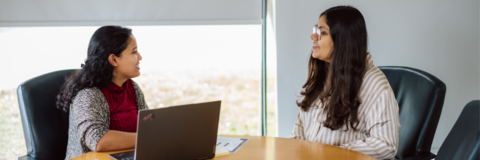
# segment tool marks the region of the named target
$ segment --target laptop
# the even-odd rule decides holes
[[[143,160],[153,160],[190,159],[194,160],[203,159],[209,159],[215,157],[216,144],[219,120],[221,101],[208,102],[182,105],[146,110],[140,110],[137,122],[137,135],[135,151],[111,154],[109,156],[114,159]]]

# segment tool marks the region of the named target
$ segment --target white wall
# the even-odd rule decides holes
[[[463,108],[469,101],[480,98],[480,71],[479,28],[480,16],[478,0],[464,0],[454,1],[450,0],[394,1],[366,0],[362,1],[348,0],[304,0],[300,1],[288,0],[276,0],[276,29],[278,77],[278,103],[279,137],[289,137],[292,130],[298,109],[295,102],[307,75],[307,63],[312,42],[309,37],[312,32],[312,26],[316,23],[321,12],[336,5],[351,5],[359,9],[363,14],[365,18],[369,35],[369,48],[375,65],[380,66],[392,65],[397,66],[407,66],[420,69],[435,75],[447,85],[447,91],[444,106],[432,147],[434,150],[440,146],[451,129]]]

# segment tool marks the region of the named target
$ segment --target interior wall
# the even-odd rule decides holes
[[[469,101],[480,98],[480,69],[479,64],[480,56],[479,25],[480,19],[479,0],[465,0],[451,1],[447,0],[399,1],[389,1],[367,0],[362,1],[348,0],[304,0],[300,1],[286,0],[276,0],[275,5],[276,38],[277,44],[278,131],[280,137],[289,137],[293,127],[299,109],[295,103],[307,76],[307,64],[312,43],[309,37],[312,33],[312,27],[318,20],[320,13],[329,8],[338,5],[351,5],[360,10],[365,18],[369,37],[369,50],[376,66],[407,66],[423,70],[436,76],[446,84],[447,90],[444,106],[432,147],[434,150],[440,146],[451,129],[463,108]]]

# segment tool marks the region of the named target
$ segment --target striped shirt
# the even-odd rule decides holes
[[[393,159],[396,153],[398,145],[400,128],[399,119],[399,108],[393,92],[387,79],[381,70],[374,66],[370,54],[367,55],[368,66],[359,94],[362,102],[358,110],[358,116],[359,122],[356,132],[350,126],[348,132],[346,125],[339,129],[334,131],[325,127],[321,122],[325,121],[327,116],[323,109],[322,103],[318,99],[313,105],[319,107],[311,107],[306,111],[299,110],[297,118],[290,138],[312,141],[338,146],[360,152],[378,159]]]

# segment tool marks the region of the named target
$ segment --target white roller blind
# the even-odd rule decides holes
[[[262,0],[0,0],[0,26],[6,27],[11,26],[77,26],[100,25],[110,24],[125,25],[171,25],[194,24],[261,24],[262,20]]]

